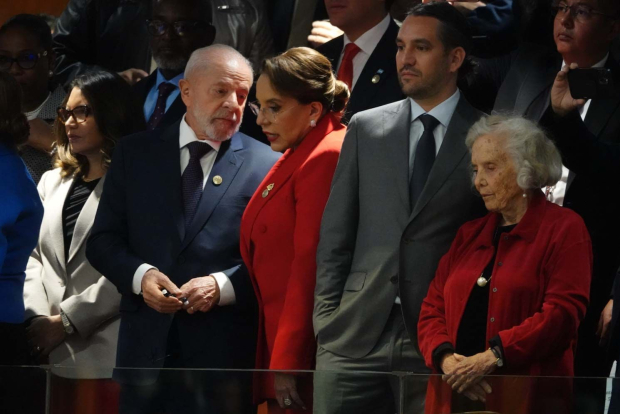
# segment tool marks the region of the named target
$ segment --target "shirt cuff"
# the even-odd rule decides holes
[[[234,288],[230,280],[223,272],[212,273],[212,275],[218,285],[220,291],[219,306],[234,305],[236,302],[236,297],[235,293]]]
[[[141,283],[144,276],[146,272],[152,269],[158,270],[157,268],[151,265],[144,263],[135,271],[132,283],[132,292],[139,296],[142,292]]]
[[[455,352],[454,348],[450,342],[444,342],[435,349],[432,354],[433,365],[437,371],[443,374],[441,367],[441,363],[443,356],[447,353],[453,353]]]

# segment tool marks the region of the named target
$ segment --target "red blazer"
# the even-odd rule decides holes
[[[330,192],[331,182],[337,163],[346,129],[335,116],[328,114],[310,132],[295,150],[288,149],[267,175],[248,204],[241,223],[241,252],[254,286],[259,305],[259,328],[256,363],[257,369],[292,370],[313,370],[316,347],[312,323],[313,297],[316,278],[316,256],[321,218]],[[275,398],[272,375],[263,377],[255,387],[258,399]]]
[[[592,263],[591,242],[586,228],[581,218],[572,211],[548,202],[540,191],[533,196],[526,213],[517,226],[500,240],[491,280],[486,339],[499,335],[504,349],[504,368],[498,368],[493,375],[572,376],[578,325],[584,316],[588,302]],[[441,344],[449,341],[454,347],[460,321],[472,289],[493,255],[494,250],[492,239],[500,218],[500,214],[490,213],[483,218],[466,223],[460,229],[449,251],[441,260],[434,280],[422,305],[418,326],[420,348],[427,365],[433,369],[432,353]],[[555,403],[566,404],[566,395],[571,393],[565,382],[557,380],[494,378],[495,386],[487,398],[487,410],[515,413],[534,413],[555,399]],[[435,414],[450,413],[451,389],[437,377],[430,381],[427,395],[426,412]],[[553,410],[548,412],[570,412]]]

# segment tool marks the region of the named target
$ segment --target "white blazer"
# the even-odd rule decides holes
[[[77,220],[72,241],[69,250],[69,257],[65,259],[62,213],[64,204],[74,178],[60,176],[60,168],[45,173],[41,179],[38,188],[45,210],[38,243],[28,262],[24,294],[27,319],[39,315],[50,316],[59,314],[61,307],[77,331],[51,352],[49,358],[55,374],[70,378],[110,378],[115,364],[120,317],[119,308],[121,297],[115,286],[92,267],[85,256],[86,244],[97,210],[105,177],[100,180],[85,204]]]

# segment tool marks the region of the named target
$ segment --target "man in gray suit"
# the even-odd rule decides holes
[[[315,375],[314,408],[316,413],[394,413],[399,405],[400,384],[389,375],[357,375],[341,371],[411,371],[430,374],[417,350],[417,323],[421,305],[440,259],[447,251],[459,227],[465,222],[485,214],[483,204],[471,188],[470,157],[464,143],[468,128],[483,115],[462,98],[456,80],[469,69],[467,55],[471,42],[466,19],[447,2],[416,5],[405,20],[398,35],[396,60],[401,86],[408,99],[359,113],[350,122],[321,226],[321,236],[317,254],[317,279],[313,320],[318,342],[317,371],[337,370],[341,373],[320,372]],[[404,408],[410,413],[423,412],[426,383],[408,388],[410,395]]]

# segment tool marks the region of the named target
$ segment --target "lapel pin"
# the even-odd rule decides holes
[[[372,83],[376,84],[380,81],[382,73],[384,72],[383,69],[378,69],[376,73],[371,79]]]
[[[269,192],[273,189],[275,184],[274,183],[270,183],[262,193],[262,197],[265,198],[269,195]]]
[[[219,186],[223,181],[222,177],[219,175],[215,175],[212,180],[214,185]]]

